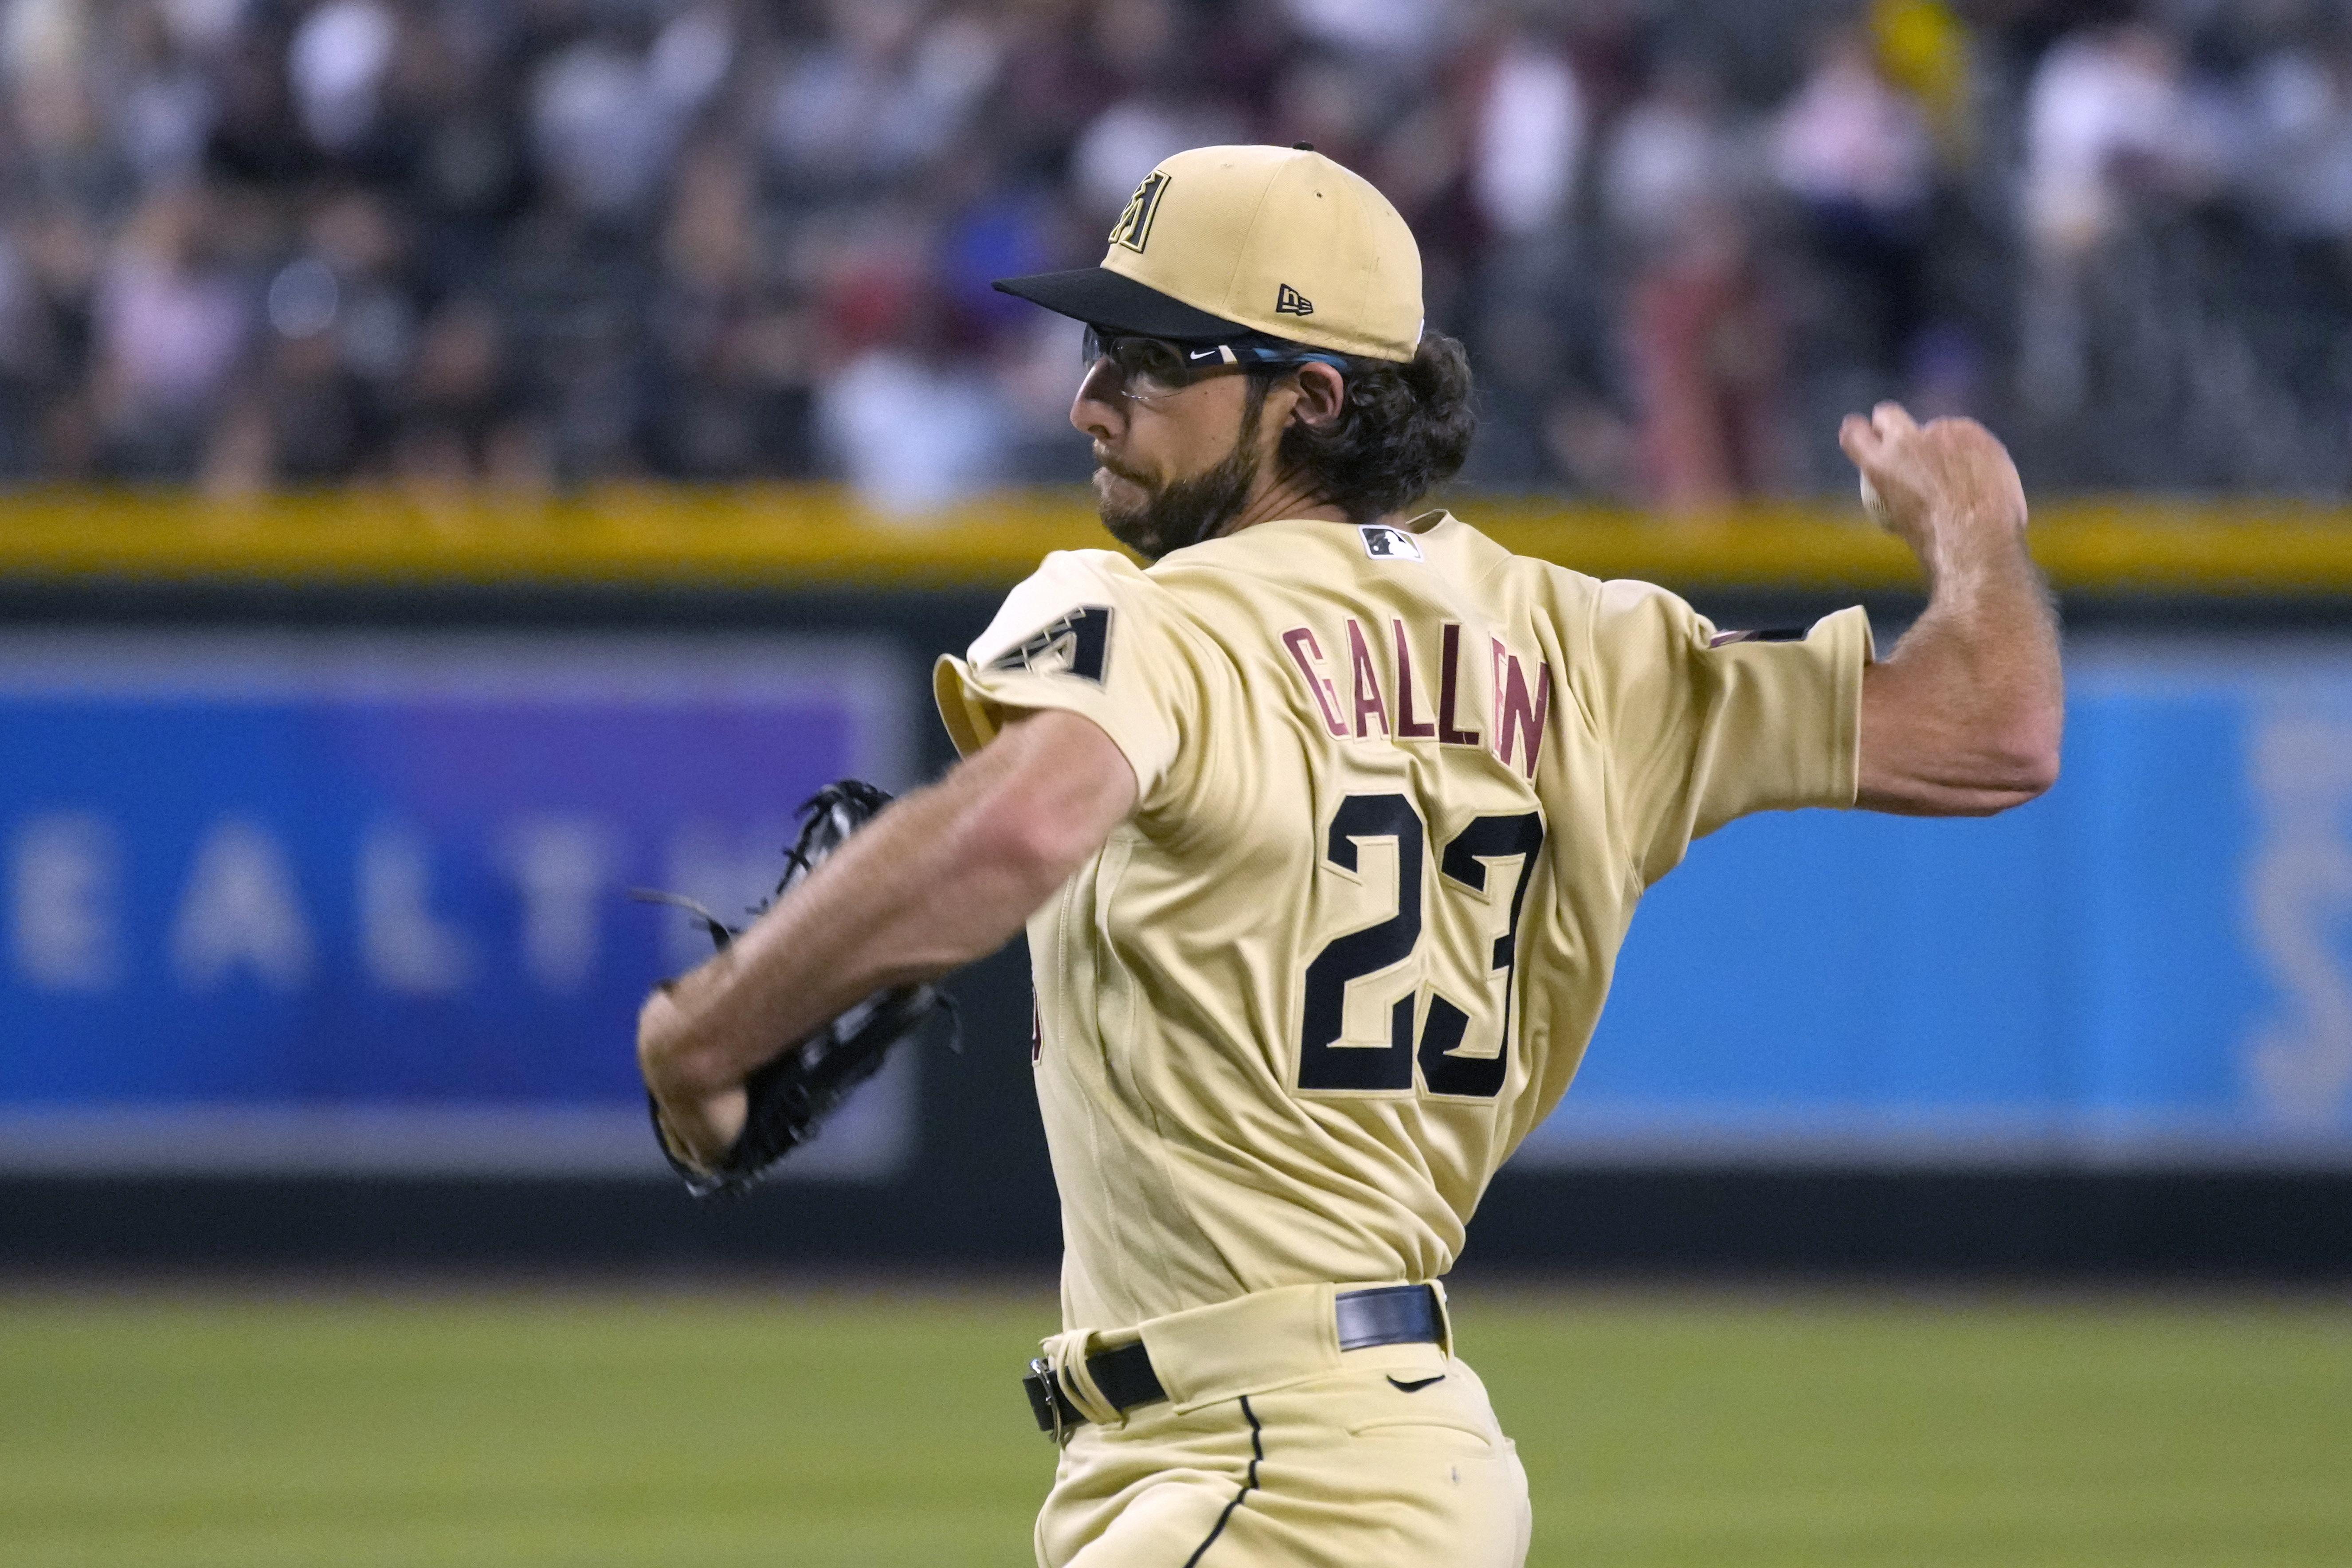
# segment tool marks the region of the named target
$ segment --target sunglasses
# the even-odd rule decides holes
[[[1318,362],[1346,371],[1345,356],[1259,337],[1203,343],[1116,333],[1088,324],[1083,344],[1085,363],[1090,366],[1108,358],[1118,374],[1128,397],[1146,399],[1168,396],[1227,368],[1284,368]]]

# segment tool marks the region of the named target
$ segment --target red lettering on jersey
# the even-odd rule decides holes
[[[1301,626],[1284,632],[1280,640],[1289,652],[1307,684],[1330,734],[1335,737],[1346,737],[1349,731],[1340,713],[1336,691],[1318,668],[1324,658],[1310,629]]]
[[[1461,626],[1448,623],[1443,625],[1441,634],[1441,672],[1437,737],[1444,744],[1480,745],[1481,738],[1477,731],[1457,729],[1455,722],[1459,695],[1460,642]]]
[[[1516,742],[1525,750],[1524,772],[1531,779],[1535,774],[1551,700],[1552,677],[1548,663],[1541,663],[1536,694],[1531,704],[1522,665],[1498,639],[1492,642],[1495,676],[1495,717],[1497,759],[1507,766],[1511,764]]]
[[[1400,739],[1430,738],[1436,733],[1435,725],[1416,720],[1412,662],[1404,624],[1398,619],[1391,622],[1396,659],[1397,709],[1395,735]]]
[[[1386,737],[1390,731],[1389,716],[1376,670],[1360,624],[1352,617],[1347,622],[1350,650],[1354,699],[1354,734],[1358,739],[1368,736],[1367,715],[1377,715],[1381,733]]]

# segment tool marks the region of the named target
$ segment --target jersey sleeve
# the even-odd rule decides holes
[[[1867,614],[1859,605],[1837,612],[1801,632],[1721,632],[1675,595],[1642,583],[1602,584],[1591,625],[1596,716],[1610,750],[1615,813],[1643,880],[1654,881],[1679,862],[1690,841],[1750,812],[1810,806],[1851,807],[1857,794],[1862,674],[1874,655]]]
[[[1107,551],[1056,552],[1009,595],[995,617],[962,658],[943,655],[934,668],[934,691],[942,720],[960,753],[969,755],[994,738],[1011,712],[1054,709],[1082,714],[1104,731],[1127,758],[1138,780],[1139,802],[1150,803],[1175,762],[1189,717],[1187,660],[1150,581],[1128,561]]]

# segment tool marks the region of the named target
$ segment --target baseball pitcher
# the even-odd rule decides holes
[[[1034,1076],[1064,1208],[1063,1325],[1030,1367],[1030,1410],[1060,1455],[1034,1542],[1045,1568],[1519,1564],[1530,1529],[1524,1472],[1451,1331],[1442,1286],[1487,1182],[1566,1091],[1596,1022],[1635,902],[1701,836],[1748,812],[1811,806],[1981,816],[2031,800],[2055,778],[2062,707],[2055,623],[2024,543],[2025,498],[2000,444],[1964,419],[1919,426],[1891,404],[1840,432],[1876,517],[1918,553],[1932,589],[1927,611],[1883,660],[1858,607],[1790,633],[1720,632],[1670,593],[1509,554],[1462,520],[1412,504],[1462,465],[1472,436],[1471,376],[1460,344],[1423,329],[1418,248],[1396,210],[1364,180],[1309,149],[1242,146],[1190,150],[1152,170],[1117,224],[1102,266],[999,285],[1087,325],[1087,359],[1071,419],[1092,440],[1103,521],[1128,549],[1052,554],[964,656],[939,661],[937,700],[964,761],[942,781],[884,808],[710,963],[655,994],[640,1016],[639,1054],[666,1144],[688,1171],[725,1170],[757,1108],[745,1085],[876,995],[902,995],[1027,929],[1041,1020]]]

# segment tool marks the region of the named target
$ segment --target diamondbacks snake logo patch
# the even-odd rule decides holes
[[[1139,184],[1108,236],[1111,242],[1139,253],[1145,249],[1157,209],[1170,179],[1166,173],[1155,170]]]
[[[987,668],[998,671],[1073,676],[1102,686],[1107,662],[1112,612],[1108,606],[1088,605],[1076,608],[993,659]]]

